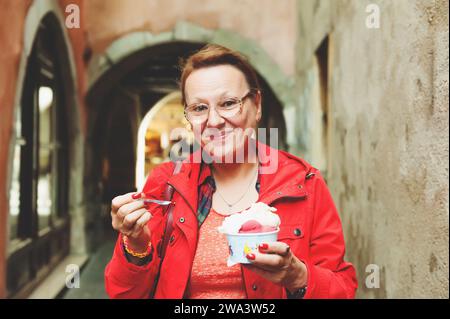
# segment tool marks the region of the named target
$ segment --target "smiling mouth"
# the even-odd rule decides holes
[[[216,141],[218,142],[223,141],[233,132],[231,131],[222,131],[218,134],[211,134],[208,136],[210,141]]]

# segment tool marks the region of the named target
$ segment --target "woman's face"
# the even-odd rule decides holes
[[[228,118],[222,116],[216,111],[217,105],[221,105],[228,100],[235,98],[240,99],[246,95],[250,90],[244,74],[238,69],[231,65],[221,65],[196,69],[187,78],[185,84],[185,93],[186,105],[191,105],[200,103],[209,105],[209,114],[203,123],[197,123],[190,121],[204,151],[217,161],[228,162],[228,158],[234,158],[236,152],[244,150],[248,140],[251,131],[245,129],[256,129],[257,123],[261,117],[261,97],[259,91],[242,101],[241,112]],[[197,133],[201,133],[200,138]]]

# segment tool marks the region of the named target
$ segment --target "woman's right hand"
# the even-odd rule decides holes
[[[135,251],[141,252],[146,250],[151,237],[151,233],[148,227],[145,227],[150,218],[152,217],[150,212],[146,209],[143,201],[137,201],[141,194],[137,193],[129,193],[115,197],[112,201],[111,210],[112,223],[112,227],[127,237],[129,246]]]

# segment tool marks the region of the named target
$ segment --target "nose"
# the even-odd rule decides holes
[[[218,113],[214,107],[211,107],[209,113],[207,121],[207,127],[219,127],[225,122],[224,120]]]

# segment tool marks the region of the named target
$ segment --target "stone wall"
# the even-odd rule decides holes
[[[448,1],[424,1],[414,0],[376,1],[344,0],[323,1],[299,0],[298,5],[297,83],[298,93],[298,118],[299,150],[306,150],[305,156],[315,163],[311,155],[311,136],[322,133],[308,121],[313,117],[314,94],[313,89],[317,74],[314,68],[315,51],[325,36],[329,34],[329,50],[328,133],[326,163],[328,183],[342,218],[347,246],[347,258],[357,266],[360,287],[357,296],[363,298],[448,297],[449,224],[448,197],[448,57]],[[374,2],[380,9],[380,29],[366,28],[366,6]],[[365,286],[366,265],[376,264],[380,270],[380,288],[370,289]]]

